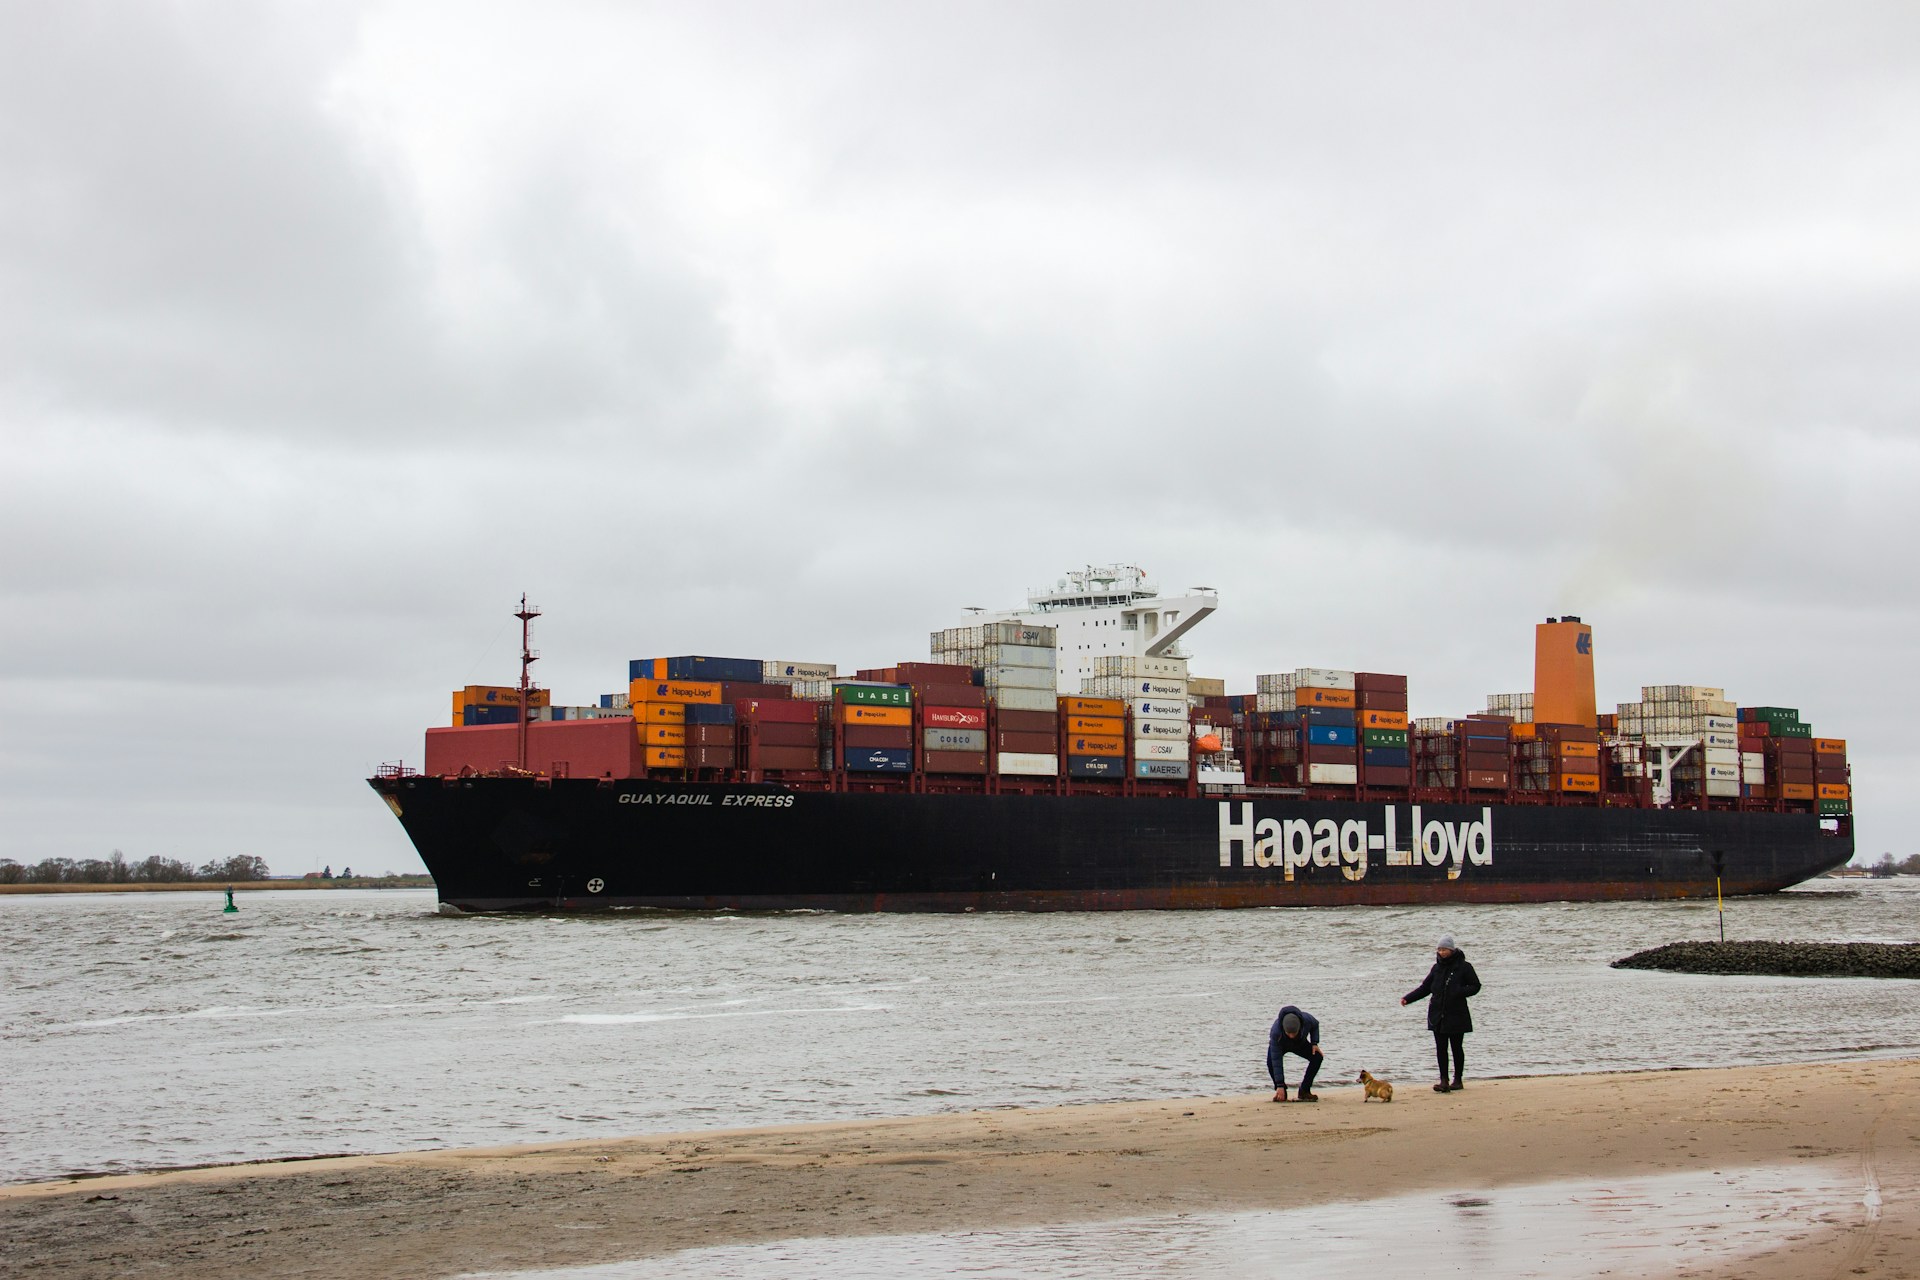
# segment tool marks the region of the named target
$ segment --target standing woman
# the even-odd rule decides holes
[[[1474,1029],[1467,1000],[1481,991],[1481,984],[1473,967],[1455,944],[1451,933],[1438,939],[1435,962],[1423,982],[1400,1000],[1401,1006],[1431,996],[1426,1021],[1434,1036],[1440,1079],[1433,1089],[1443,1093],[1463,1088],[1464,1061],[1463,1037]],[[1449,1084],[1449,1049],[1452,1057],[1451,1080]]]

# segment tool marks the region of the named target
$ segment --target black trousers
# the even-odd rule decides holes
[[[1300,1092],[1311,1093],[1313,1084],[1324,1058],[1311,1052],[1312,1046],[1304,1041],[1270,1041],[1267,1062],[1270,1076],[1276,1088],[1286,1088],[1283,1057],[1291,1053],[1306,1059],[1306,1065],[1300,1087]]]
[[[1443,1033],[1435,1030],[1434,1035],[1437,1062],[1441,1081],[1457,1083],[1461,1081],[1464,1069],[1464,1033]],[[1449,1047],[1452,1055],[1452,1069],[1449,1075]]]

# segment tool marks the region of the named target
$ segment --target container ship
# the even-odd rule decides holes
[[[451,724],[426,730],[422,768],[387,764],[371,779],[433,874],[443,911],[623,909],[900,911],[1198,909],[1258,906],[1677,898],[1774,892],[1847,862],[1853,853],[1851,780],[1843,739],[1817,737],[1795,707],[1737,704],[1716,687],[1659,684],[1604,715],[1596,707],[1592,628],[1578,617],[1550,618],[1535,627],[1533,689],[1489,696],[1484,712],[1412,718],[1405,675],[1308,666],[1258,676],[1252,693],[1192,674],[1181,641],[1219,605],[1210,588],[1163,596],[1136,566],[1075,570],[1016,609],[932,633],[929,658],[841,675],[834,664],[692,655],[632,659],[625,690],[567,707],[532,681],[531,609],[523,599],[520,683],[456,690]]]

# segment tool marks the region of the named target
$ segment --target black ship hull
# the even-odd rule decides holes
[[[1722,810],[1673,810],[1556,804],[1361,803],[1252,796],[1185,798],[806,791],[773,785],[480,777],[404,777],[374,778],[434,878],[442,905],[465,911],[668,909],[900,911],[1194,909],[1265,906],[1684,898],[1715,894],[1714,852],[1721,853],[1726,894],[1772,893],[1842,864],[1854,853],[1847,824],[1832,832],[1812,814]]]

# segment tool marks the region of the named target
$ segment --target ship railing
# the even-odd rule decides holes
[[[382,779],[396,779],[420,776],[418,771],[408,766],[403,762],[385,762],[378,766],[375,776]]]

